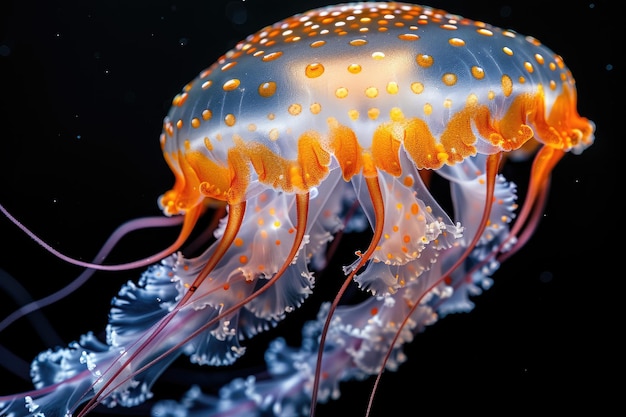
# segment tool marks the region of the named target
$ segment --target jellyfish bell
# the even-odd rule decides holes
[[[207,399],[194,389],[181,404],[159,403],[156,413],[191,413],[190,407],[199,407],[207,415],[227,412],[234,416],[252,407],[262,410],[284,409],[315,414],[315,405],[340,396],[340,381],[363,378],[396,369],[405,359],[401,347],[426,327],[450,312],[472,310],[470,296],[486,289],[500,262],[523,246],[537,225],[552,169],[567,151],[580,152],[593,143],[594,124],[577,114],[575,81],[561,57],[532,38],[425,6],[374,2],[344,4],[316,9],[282,20],[247,37],[181,89],[164,120],[160,144],[176,183],[157,200],[166,217],[184,216],[181,235],[168,254],[183,243],[209,205],[223,205],[225,213],[200,255],[177,252],[150,266],[136,283],[126,284],[112,302],[105,344],[89,333],[66,349],[43,353],[32,364],[36,390],[26,395],[0,396],[1,409],[17,413],[16,402],[25,401],[29,413],[86,415],[99,404],[131,407],[146,401],[157,378],[174,359],[183,354],[199,365],[223,366],[235,363],[246,351],[245,341],[275,326],[307,300],[316,285],[315,265],[323,265],[332,241],[341,231],[368,230],[371,236],[337,274],[326,273],[325,280],[341,275],[341,288],[302,331],[303,348],[292,348],[279,339],[271,345],[266,356],[269,378],[236,380],[223,389],[220,398]],[[534,157],[525,200],[518,204],[516,187],[498,172],[510,155]],[[452,210],[446,210],[429,190],[433,175],[448,182]],[[354,285],[370,296],[357,304],[341,305],[342,296]]]

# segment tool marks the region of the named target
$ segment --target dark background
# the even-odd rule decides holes
[[[536,37],[563,57],[577,81],[580,114],[596,122],[596,143],[581,155],[567,155],[554,172],[551,195],[540,228],[529,243],[495,274],[495,286],[477,299],[474,312],[445,317],[405,347],[408,360],[397,373],[385,373],[372,412],[372,417],[403,409],[411,415],[462,412],[508,415],[518,412],[583,411],[592,406],[595,416],[614,401],[621,380],[623,344],[616,337],[624,328],[617,289],[625,275],[621,267],[624,204],[619,201],[624,190],[622,167],[623,117],[618,116],[624,98],[622,52],[624,32],[616,18],[618,1],[505,1],[430,1],[429,5]],[[113,229],[124,221],[141,216],[160,214],[155,199],[172,185],[172,178],[157,144],[163,118],[181,87],[245,36],[280,19],[331,1],[91,1],[5,1],[0,12],[0,96],[4,110],[0,110],[0,202],[36,233],[60,251],[88,261]],[[81,270],[55,259],[8,222],[0,218],[0,267],[19,280],[36,299],[51,293],[73,279]],[[100,332],[105,326],[110,299],[125,281],[138,278],[139,270],[122,273],[98,273],[91,282],[60,303],[42,311],[65,345],[89,330]],[[313,316],[318,301],[338,286],[337,274],[322,274],[311,305],[265,336],[246,343],[250,351],[237,367],[217,370],[187,365],[184,357],[153,388],[158,397],[178,399],[192,379],[208,387],[211,381],[239,376],[237,369],[261,361],[266,342],[289,329],[290,338],[297,342],[299,322]],[[28,362],[39,352],[55,345],[45,334],[40,337],[27,318],[21,320],[0,334],[0,342],[26,362],[11,361],[26,374]],[[150,230],[128,237],[111,256],[111,262],[132,260],[162,249],[173,240],[177,230]],[[348,409],[350,416],[364,415],[372,380],[342,385],[342,399],[319,409],[320,417]],[[0,395],[31,388],[30,384],[0,367]],[[16,308],[15,302],[0,291],[0,318]],[[113,411],[147,416],[147,408]]]

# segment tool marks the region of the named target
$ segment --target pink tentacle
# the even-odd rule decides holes
[[[38,237],[11,214],[0,204],[0,211],[30,237],[54,255],[67,262],[88,268],[70,283],[59,290],[41,299],[33,301],[21,307],[0,321],[0,332],[21,318],[48,305],[55,303],[71,294],[87,282],[98,269],[90,266],[100,267],[102,263],[120,240],[126,235],[136,230],[158,227],[168,227],[177,225],[183,222],[183,217],[147,217],[135,219],[127,222],[118,227],[110,236],[96,255],[91,263],[74,260],[60,253]],[[144,266],[140,264],[149,259],[148,265],[154,262],[158,254],[133,263],[111,266],[109,270],[126,265]],[[129,270],[135,266],[129,266]]]

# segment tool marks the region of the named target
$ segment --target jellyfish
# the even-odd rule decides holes
[[[119,237],[113,236],[93,262],[81,262],[56,254],[91,271],[99,269],[121,270],[147,266],[137,281],[127,282],[112,299],[105,341],[89,331],[67,346],[42,352],[32,362],[33,391],[18,394],[0,393],[0,415],[85,416],[98,407],[136,407],[150,400],[160,375],[181,355],[202,367],[224,367],[237,363],[259,334],[266,332],[297,311],[315,291],[317,279],[336,280],[341,286],[302,328],[302,345],[295,348],[279,337],[267,348],[265,372],[231,380],[214,396],[194,385],[181,401],[160,400],[152,407],[153,416],[315,416],[316,405],[341,397],[341,382],[375,377],[370,405],[384,370],[395,371],[406,359],[403,346],[447,314],[473,310],[472,297],[491,287],[494,271],[528,241],[538,224],[554,167],[567,152],[578,154],[593,143],[594,124],[577,113],[575,80],[561,57],[533,38],[426,6],[400,3],[366,2],[323,7],[289,17],[248,36],[182,88],[164,120],[159,145],[176,181],[157,201],[165,216],[160,224],[182,223],[179,238],[162,253],[125,265],[107,265],[104,258]],[[500,172],[510,161],[533,158],[524,201],[518,201],[517,186]],[[339,270],[328,271],[330,260],[352,233],[365,236]],[[204,218],[212,219],[191,247],[184,246]],[[148,219],[124,226],[120,234],[137,227],[148,227]],[[357,289],[356,301],[344,302]],[[4,214],[18,223],[3,207]]]

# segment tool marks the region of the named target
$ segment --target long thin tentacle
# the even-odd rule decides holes
[[[547,199],[547,194],[549,187],[550,176],[553,169],[558,162],[565,154],[563,150],[544,145],[538,152],[535,157],[532,164],[527,194],[519,215],[510,233],[511,238],[517,237],[523,229],[524,231],[523,235],[524,239],[520,239],[507,251],[511,253],[506,255],[501,259],[506,259],[519,250],[537,227],[540,217],[540,213]],[[510,243],[510,238],[502,245]]]
[[[246,201],[235,204],[228,204],[229,213],[227,223],[223,234],[215,250],[194,281],[189,288],[187,292],[180,301],[179,305],[184,305],[204,280],[213,270],[217,264],[223,257],[226,252],[230,247],[238,234],[245,215]]]
[[[503,262],[518,251],[530,238],[534,232],[540,220],[542,212],[547,202],[550,180],[550,174],[555,165],[566,154],[561,150],[555,149],[545,145],[536,155],[534,159],[527,193],[520,213],[507,238],[502,241],[492,252],[492,256],[488,256],[482,261],[473,266],[469,273],[471,275],[475,271],[481,268],[494,257],[501,253],[497,258],[498,262]],[[502,252],[507,245],[510,245],[513,239],[517,240],[506,252]]]
[[[391,355],[393,348],[399,337],[404,327],[415,310],[420,304],[422,298],[443,280],[445,280],[451,274],[464,262],[474,249],[481,237],[488,223],[491,212],[495,190],[495,185],[500,163],[502,159],[502,153],[497,153],[489,156],[486,161],[486,193],[482,216],[479,225],[475,234],[463,253],[450,268],[443,273],[440,278],[432,286],[422,293],[420,299],[416,300],[400,325],[393,338],[387,351],[375,380],[372,391],[370,395],[366,412],[366,417],[370,416],[374,398],[387,362]]]
[[[110,265],[104,265],[94,262],[84,262],[66,255],[55,249],[51,245],[47,243],[24,225],[3,206],[0,203],[0,212],[27,235],[46,250],[58,258],[68,263],[78,266],[97,270],[114,271],[126,270],[148,266],[160,260],[174,252],[182,246],[191,233],[198,219],[204,210],[202,205],[196,206],[184,215],[183,225],[177,239],[171,245],[159,252],[142,259],[122,264]],[[163,218],[164,223],[169,223],[167,218]]]
[[[362,254],[359,262],[346,278],[342,286],[336,295],[331,305],[321,333],[316,366],[312,391],[312,396],[310,413],[310,417],[314,417],[315,415],[318,391],[320,383],[322,359],[325,341],[332,317],[343,295],[348,288],[357,272],[369,261],[375,250],[383,234],[385,212],[384,201],[380,187],[378,176],[365,177],[365,179],[373,205],[374,211],[374,229],[372,238],[366,251]]]
[[[96,271],[94,268],[88,268],[72,281],[72,282],[55,292],[45,297],[38,300],[34,300],[24,305],[0,321],[0,333],[19,319],[46,306],[53,304],[66,297],[75,291],[87,282]],[[184,219],[179,216],[175,217],[150,217],[134,219],[123,224],[116,229],[110,236],[93,259],[92,264],[101,264],[119,241],[126,235],[135,230],[156,227],[167,227],[180,224]]]

